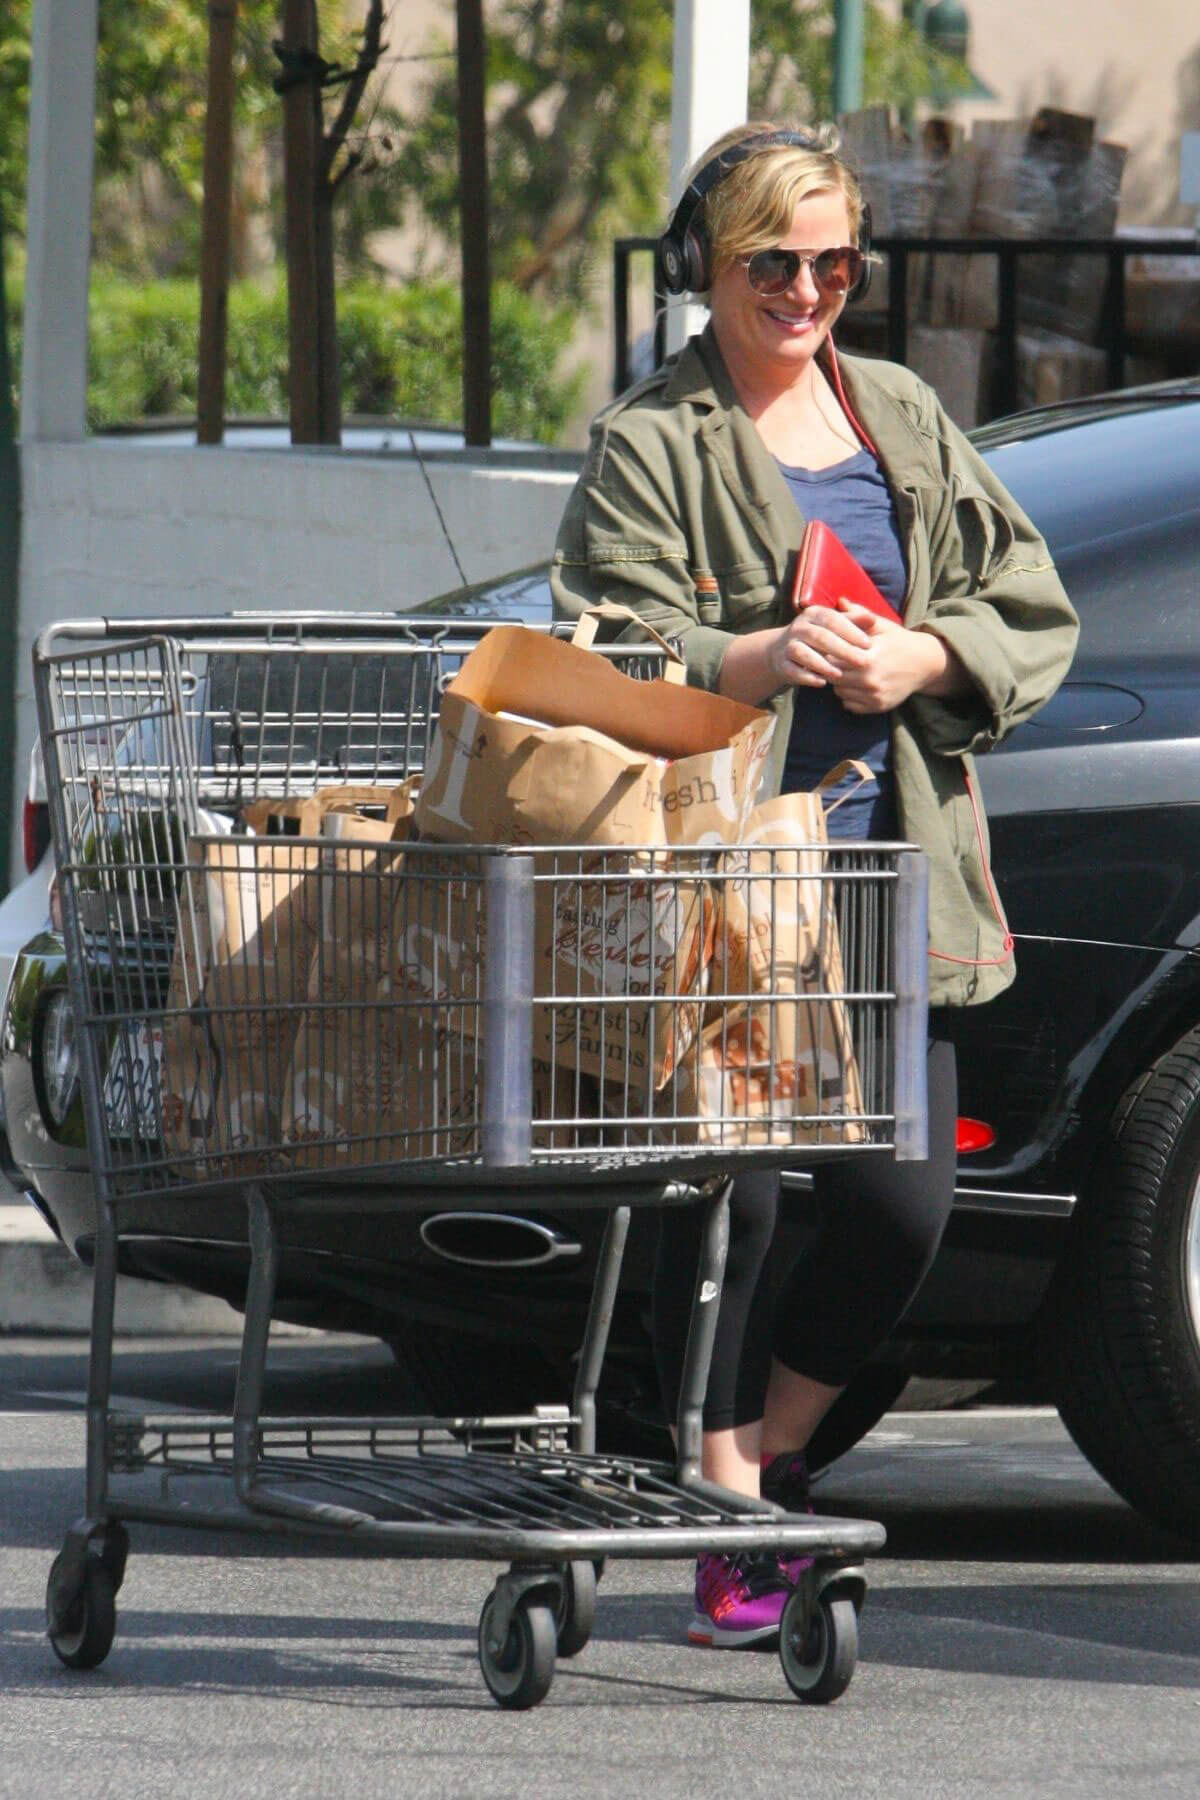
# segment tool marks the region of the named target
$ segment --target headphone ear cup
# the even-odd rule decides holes
[[[707,292],[711,284],[709,265],[709,243],[708,234],[701,225],[692,225],[684,236],[684,255],[686,270],[686,291],[694,294]]]
[[[686,253],[680,240],[669,230],[659,239],[656,256],[657,274],[660,287],[669,296],[677,296],[687,291]]]
[[[681,238],[669,230],[659,240],[657,248],[657,266],[660,285],[669,296],[706,292],[709,286],[708,255],[709,248],[707,234],[701,226],[690,226]]]
[[[873,265],[869,259],[872,245],[872,219],[869,205],[863,201],[857,237],[859,247],[867,258],[861,276],[847,294],[847,304],[859,301],[867,295],[871,282]]]

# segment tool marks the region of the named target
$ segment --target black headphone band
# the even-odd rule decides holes
[[[676,207],[667,228],[668,235],[682,242],[707,194],[730,174],[734,168],[761,150],[777,147],[801,148],[820,153],[826,148],[810,134],[791,131],[760,133],[728,147],[702,167],[687,186]]]

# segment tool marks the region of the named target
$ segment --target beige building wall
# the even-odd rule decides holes
[[[1193,0],[967,0],[970,29],[969,64],[980,80],[996,92],[995,101],[959,103],[953,115],[968,128],[974,119],[1026,117],[1045,104],[1094,116],[1100,136],[1125,145],[1129,153],[1121,194],[1120,226],[1192,222],[1194,214],[1178,207],[1180,132],[1200,129],[1200,6]]]

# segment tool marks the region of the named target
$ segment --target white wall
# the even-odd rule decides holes
[[[79,443],[33,442],[22,446],[23,520],[18,625],[14,880],[24,873],[19,856],[21,802],[36,725],[31,666],[31,645],[44,625],[69,618],[204,615],[248,608],[386,610],[408,607],[461,584],[457,568],[420,467],[407,455],[305,450],[240,450],[137,445],[102,439]],[[538,457],[492,453],[430,453],[424,465],[467,579],[474,582],[547,557],[580,459],[559,453]]]

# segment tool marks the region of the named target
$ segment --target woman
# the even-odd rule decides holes
[[[957,1079],[944,1009],[987,1001],[1014,979],[1012,944],[988,870],[986,829],[972,782],[972,753],[989,748],[1048,699],[1069,667],[1078,625],[1041,536],[918,379],[897,364],[837,357],[830,332],[869,272],[862,192],[830,129],[812,135],[760,124],[727,133],[702,159],[664,237],[659,259],[668,290],[706,293],[711,323],[680,355],[598,415],[587,460],[560,527],[553,577],[556,612],[569,618],[603,597],[623,602],[682,647],[691,682],[774,711],[778,721],[765,794],[811,788],[835,762],[850,755],[869,764],[874,780],[829,814],[829,835],[918,841],[930,857],[930,1158],[916,1165],[881,1157],[820,1166],[815,1175],[824,1220],[817,1246],[789,1276],[772,1313],[764,1267],[775,1221],[779,1181],[755,1173],[734,1183],[729,1257],[704,1416],[704,1474],[725,1486],[803,1511],[808,1505],[804,1448],[823,1414],[906,1308],[934,1257],[953,1200]],[[797,1567],[769,1558],[700,1558],[691,1641],[738,1648],[773,1636]],[[900,625],[860,608],[788,610],[788,579],[807,518],[827,521],[900,613]],[[668,1209],[663,1215],[653,1303],[656,1353],[669,1416],[674,1414],[696,1263],[696,1217]]]

